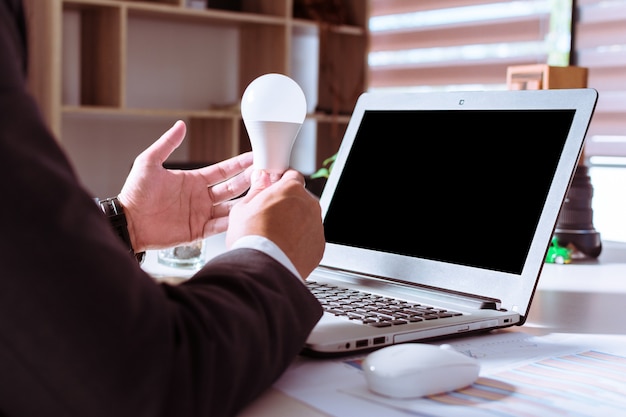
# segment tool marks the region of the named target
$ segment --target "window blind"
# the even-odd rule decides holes
[[[626,165],[626,0],[577,0],[575,9],[574,40],[575,51],[574,64],[589,68],[588,86],[595,88],[599,91],[598,103],[588,133],[585,155],[594,165],[613,164]]]
[[[568,65],[571,42],[571,0],[523,0],[517,1],[483,0],[371,0],[370,17],[369,90],[384,89],[422,90],[443,89],[506,89],[506,70],[508,66],[541,63],[555,65]],[[565,8],[565,13],[554,13],[555,8]]]

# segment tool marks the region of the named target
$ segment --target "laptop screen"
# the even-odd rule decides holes
[[[575,110],[542,109],[534,110],[366,110],[362,119],[326,213],[324,223],[327,242],[343,245],[498,271],[520,274],[529,250],[533,236],[575,114]]]

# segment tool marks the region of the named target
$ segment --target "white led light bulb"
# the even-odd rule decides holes
[[[249,136],[252,148],[255,168],[281,174],[289,168],[291,152],[295,139],[306,116],[306,101],[303,91],[295,81],[285,75],[274,73],[259,76],[249,84],[242,96],[241,111],[244,123]]]

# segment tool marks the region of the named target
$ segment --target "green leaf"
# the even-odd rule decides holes
[[[322,164],[324,166],[326,166],[330,164],[332,165],[333,164],[337,157],[337,153],[333,155],[324,160]]]
[[[332,170],[335,161],[337,157],[337,153],[323,160],[322,166],[319,170],[309,176],[311,179],[322,178],[328,178]]]
[[[326,168],[320,168],[319,170],[312,174],[310,176],[311,179],[322,178],[328,178],[330,171]]]

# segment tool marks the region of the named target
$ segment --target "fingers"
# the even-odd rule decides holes
[[[250,188],[250,183],[251,169],[245,170],[245,172],[230,179],[209,187],[208,188],[209,197],[213,204],[220,204],[241,196]]]
[[[148,148],[139,156],[148,160],[153,161],[160,165],[170,156],[172,152],[180,146],[186,134],[186,126],[184,122],[179,120]]]
[[[240,199],[236,199],[227,201],[214,205],[213,208],[212,219],[224,218],[228,218],[230,212],[232,208]]]
[[[268,172],[264,170],[253,170],[251,177],[251,184],[250,189],[246,197],[247,201],[251,199],[263,190],[271,186],[272,182],[270,176]]]
[[[232,207],[241,199],[234,199],[242,194],[244,190],[238,189],[234,191],[237,187],[230,185],[225,182],[209,188],[209,192],[214,203],[213,210],[213,218],[227,217]],[[277,182],[272,178],[272,174],[264,170],[253,170],[251,176],[249,191],[243,199],[248,202],[262,191],[272,186]],[[305,181],[301,173],[294,170],[287,170],[279,180],[281,185],[289,181],[295,181],[304,187]]]
[[[212,185],[220,183],[250,168],[252,164],[252,152],[246,152],[215,164],[199,169],[197,171],[208,185]]]
[[[298,182],[304,186],[305,185],[305,181],[303,175],[299,172],[295,170],[291,169],[288,169],[283,175],[281,179],[285,181],[294,180]]]
[[[288,181],[295,181],[304,186],[305,182],[303,175],[299,172],[293,169],[289,169],[280,175],[272,172],[268,172],[264,170],[256,170],[252,172],[251,187],[251,191],[253,189],[258,191],[267,188],[276,183],[280,183],[283,184]]]

